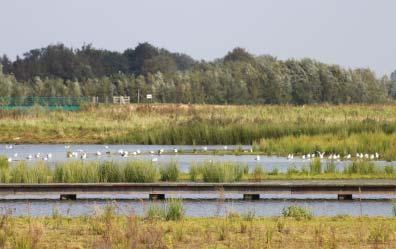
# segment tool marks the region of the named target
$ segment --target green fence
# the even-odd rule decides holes
[[[51,110],[68,110],[72,111],[75,110],[79,110],[82,104],[87,103],[91,103],[93,98],[91,97],[35,97],[29,96],[27,97],[0,97],[0,109],[7,110],[19,109],[30,108],[36,106],[46,107]]]

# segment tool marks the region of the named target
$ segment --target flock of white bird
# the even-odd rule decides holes
[[[340,154],[329,153],[327,156],[325,152],[319,152],[318,150],[318,152],[310,154],[305,154],[300,157],[304,160],[311,159],[312,159],[317,157],[321,159],[337,160],[341,160],[341,158],[342,158]],[[355,156],[356,159],[362,159],[377,160],[380,158],[380,154],[376,152],[377,153],[372,154],[364,153],[366,154],[360,153],[356,153]],[[343,156],[343,159],[346,160],[352,159],[352,155],[351,154],[347,154]],[[294,154],[289,154],[287,158],[291,161],[294,157]]]
[[[328,154],[325,152],[316,151],[318,152],[305,154],[300,157],[304,160],[309,160],[315,158],[334,160],[341,160],[341,157],[345,160],[353,159],[351,154],[347,154],[342,157],[340,154],[336,154],[332,153]],[[71,145],[65,145],[66,153],[67,158],[79,158],[83,160],[88,158],[88,153],[83,150],[79,149],[75,151],[71,151]],[[138,149],[131,152],[123,149],[119,149],[116,154],[117,154],[124,158],[141,155],[143,153]],[[40,153],[34,154],[29,154],[24,158],[28,160],[37,159],[46,161],[52,158],[52,154],[50,153],[44,155]],[[364,153],[356,153],[355,156],[356,159],[360,159],[377,160],[380,158],[380,154],[376,152],[377,153],[372,154]],[[109,146],[105,145],[106,152],[97,151],[93,156],[100,157],[106,155],[108,156],[112,154],[109,149]],[[150,150],[149,154],[153,156],[162,154],[166,151],[162,148],[156,151]],[[24,157],[18,158],[18,153],[14,153],[13,157],[9,157],[8,160],[10,162],[23,158]],[[288,154],[287,159],[292,161],[294,158],[294,154]],[[12,144],[6,145],[6,149],[9,150],[14,148]],[[173,147],[172,151],[174,154],[178,153],[178,149]],[[151,159],[154,163],[158,161],[158,157],[154,157]],[[255,158],[256,161],[260,161],[261,158],[258,154]],[[202,151],[208,151],[208,147],[202,147]],[[229,148],[225,145],[222,149],[226,150]],[[251,148],[249,152],[254,152]]]

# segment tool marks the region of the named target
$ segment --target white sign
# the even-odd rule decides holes
[[[152,99],[152,94],[147,94],[146,97],[148,99]]]

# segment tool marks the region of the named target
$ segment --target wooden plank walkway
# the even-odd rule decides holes
[[[122,194],[145,193],[149,194],[151,198],[165,198],[165,194],[184,193],[226,193],[242,194],[248,199],[258,199],[260,194],[276,193],[297,194],[333,194],[338,195],[339,199],[351,199],[352,195],[361,194],[390,195],[396,195],[396,180],[275,180],[266,180],[268,181],[256,182],[220,183],[197,183],[193,182],[155,183],[83,183],[65,184],[61,183],[53,184],[0,184],[0,197],[6,195],[31,195],[56,194],[67,199],[75,199],[78,194],[104,194],[113,193]]]

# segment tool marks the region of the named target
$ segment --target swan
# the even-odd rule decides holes
[[[178,149],[176,148],[175,147],[173,151],[175,152],[173,153],[178,153]]]
[[[30,153],[27,157],[28,160],[31,160],[33,157]]]
[[[158,158],[152,158],[152,162],[157,162],[158,160]]]
[[[97,151],[96,154],[96,156],[101,156],[103,154],[99,151]]]
[[[7,160],[8,162],[12,162],[12,158],[10,156]]]
[[[255,159],[256,161],[260,161],[260,156],[258,154]]]

